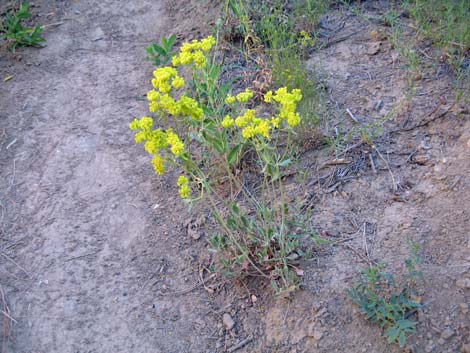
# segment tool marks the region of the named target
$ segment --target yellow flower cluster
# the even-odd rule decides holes
[[[242,134],[243,138],[248,139],[252,138],[256,136],[261,136],[266,138],[270,138],[270,133],[271,125],[269,121],[256,117],[255,109],[247,109],[243,115],[239,116],[235,119],[231,118],[229,115],[225,116],[221,123],[222,127],[226,128],[230,128],[235,124],[238,128],[242,129]]]
[[[182,115],[187,116],[191,116],[194,120],[198,121],[202,119],[203,115],[203,111],[195,99],[183,95],[180,99],[176,101],[168,94],[161,94],[153,89],[147,93],[147,98],[149,101],[149,110],[153,113],[158,111],[162,111],[174,116]]]
[[[172,154],[177,157],[182,155],[184,152],[184,144],[176,133],[171,129],[164,131],[160,129],[152,129],[153,125],[153,119],[150,117],[143,117],[140,119],[134,119],[129,126],[131,130],[138,130],[135,135],[135,141],[138,143],[145,142],[144,149],[150,154],[154,155],[152,162],[155,172],[159,175],[163,174],[165,170],[164,161],[162,157],[159,153],[161,149],[165,149],[169,147]]]
[[[286,87],[282,87],[277,90],[274,95],[272,91],[267,92],[264,97],[264,101],[267,103],[271,103],[274,101],[280,104],[280,111],[278,117],[273,118],[272,122],[275,127],[278,127],[280,123],[280,119],[283,119],[287,121],[287,124],[293,127],[297,126],[300,122],[300,115],[296,111],[296,103],[302,99],[301,89],[294,89],[289,93]]]
[[[194,62],[196,68],[200,69],[206,66],[206,57],[204,53],[209,51],[214,46],[216,42],[213,36],[210,36],[200,41],[194,40],[191,42],[185,43],[181,46],[180,53],[172,58],[172,64],[176,67],[180,65],[188,65]]]
[[[160,175],[164,174],[165,169],[164,162],[163,158],[158,154],[156,154],[153,158],[151,162],[154,168],[156,174]]]
[[[172,86],[177,89],[183,87],[185,83],[183,78],[179,76],[177,70],[172,67],[161,67],[163,68],[158,68],[154,70],[153,74],[154,78],[152,79],[152,83],[153,87],[162,93],[169,93]],[[171,84],[169,83],[171,79]]]
[[[178,135],[171,130],[173,129],[168,129],[166,132],[167,142],[171,147],[171,151],[173,155],[178,156],[180,156],[184,151],[184,144],[180,139]]]
[[[311,39],[313,38],[304,30],[302,30],[299,32],[300,40],[300,44],[305,47],[307,46],[311,46],[315,45],[315,39]]]
[[[230,94],[229,93],[226,97],[225,102],[230,105],[234,104],[236,100],[235,97]]]
[[[244,139],[248,139],[259,136],[269,139],[271,130],[280,128],[283,120],[289,125],[293,127],[299,124],[300,120],[300,116],[296,111],[296,103],[302,99],[302,95],[300,89],[295,89],[289,92],[286,87],[278,89],[274,94],[271,90],[265,94],[264,99],[265,103],[271,103],[275,102],[279,104],[280,108],[279,114],[269,119],[264,119],[257,117],[255,109],[248,109],[241,115],[234,119],[227,114],[221,122],[223,128],[228,129],[235,125],[236,127],[240,128]],[[236,100],[240,102],[245,102],[253,97],[253,93],[248,89],[234,97],[228,93],[225,102],[232,105]]]
[[[241,103],[245,103],[249,101],[253,96],[253,92],[248,88],[244,90],[246,91],[240,93],[236,95],[236,100]]]
[[[181,176],[178,178],[177,185],[178,187],[179,185],[179,193],[180,197],[184,199],[189,198],[190,194],[189,182],[187,178],[185,176]]]

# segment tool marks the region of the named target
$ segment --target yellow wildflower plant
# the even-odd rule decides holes
[[[207,55],[217,41],[210,36],[204,39],[183,43],[178,54],[172,58],[172,66],[160,67],[153,71],[152,86],[147,95],[149,109],[164,127],[160,128],[154,126],[154,118],[147,116],[133,120],[129,126],[135,133],[135,142],[143,144],[145,151],[151,155],[151,163],[156,174],[162,175],[168,165],[175,165],[183,170],[176,183],[179,196],[192,202],[200,200],[209,202],[221,226],[221,234],[210,241],[221,245],[222,256],[228,252],[227,268],[235,273],[247,264],[251,273],[255,271],[267,278],[279,278],[274,281],[288,288],[292,281],[285,257],[290,251],[284,219],[289,216],[287,204],[283,199],[283,185],[282,170],[289,165],[293,127],[297,126],[301,119],[297,111],[297,103],[303,98],[299,89],[288,90],[286,86],[266,93],[259,107],[252,100],[255,94],[248,88],[236,94],[228,93],[228,87],[220,82],[221,66]],[[221,190],[237,190],[239,186],[251,183],[253,178],[245,178],[242,173],[235,175],[243,166],[247,152],[250,157],[245,161],[262,176],[263,186],[259,194],[242,193],[237,196],[245,206],[255,205],[256,211],[250,215],[238,209],[232,198],[225,199]],[[281,196],[280,207],[272,206],[273,199],[277,201]],[[185,82],[180,70],[185,70],[185,78],[192,81]],[[288,141],[281,146],[276,138]],[[278,232],[281,236],[273,238],[272,231]],[[175,131],[185,131],[184,136],[179,136]],[[195,187],[191,191],[190,179]],[[240,272],[247,273],[246,268],[242,268]],[[257,225],[248,228],[247,223]],[[264,260],[267,252],[269,260]],[[237,259],[233,264],[229,259]],[[258,256],[265,251],[263,257]]]

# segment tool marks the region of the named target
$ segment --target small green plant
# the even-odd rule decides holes
[[[155,66],[163,66],[168,64],[171,60],[175,53],[171,51],[173,47],[176,40],[176,36],[174,34],[167,38],[162,36],[160,44],[153,43],[149,46],[144,49],[148,52],[148,56],[145,60],[152,61]]]
[[[25,19],[31,17],[31,13],[29,11],[29,2],[25,2],[20,5],[20,7],[16,13],[7,12],[5,21],[0,24],[0,32],[11,50],[14,52],[17,46],[38,46],[44,43],[45,39],[41,37],[42,31],[42,26],[36,25],[32,28],[24,27],[21,22]]]
[[[417,254],[419,246],[413,246],[410,258],[406,260],[407,275],[405,281],[401,286],[395,282],[393,275],[382,271],[384,270],[384,265],[371,266],[366,270],[362,272],[362,278],[355,288],[347,290],[348,295],[359,308],[359,311],[364,315],[366,319],[378,324],[385,330],[384,335],[390,343],[396,342],[400,347],[404,347],[407,336],[416,332],[416,322],[410,319],[411,315],[422,306],[421,305],[414,290],[417,278],[422,278],[422,274],[417,268],[421,261]]]
[[[178,54],[172,57],[171,66],[160,67],[154,71],[152,81],[153,89],[148,92],[149,110],[155,117],[136,118],[129,127],[136,132],[135,137],[136,143],[144,143],[144,148],[152,157],[152,163],[157,174],[164,174],[167,165],[179,167],[185,173],[179,177],[177,183],[180,196],[193,206],[197,201],[208,206],[220,227],[210,239],[217,261],[216,269],[221,273],[232,277],[259,276],[268,280],[277,291],[290,291],[296,288],[303,273],[295,261],[301,256],[300,241],[307,236],[316,237],[304,227],[300,226],[299,215],[291,210],[286,200],[283,172],[291,163],[291,142],[295,133],[294,128],[302,121],[295,107],[302,98],[301,90],[283,87],[266,93],[262,103],[254,101],[254,94],[249,88],[237,93],[230,91],[230,87],[219,83],[221,65],[210,54],[217,41],[213,36],[201,40],[183,43]],[[182,77],[191,77],[187,81]]]

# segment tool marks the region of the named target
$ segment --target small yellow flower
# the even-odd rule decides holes
[[[270,126],[268,121],[262,120],[255,128],[255,133],[269,139],[270,135]]]
[[[255,128],[252,126],[248,126],[242,130],[242,134],[243,138],[248,139],[249,139],[255,136],[256,134]]]
[[[178,156],[180,156],[184,151],[184,143],[179,139],[178,135],[174,133],[170,128],[167,132],[167,142],[171,147],[170,149],[173,155]]]
[[[193,60],[195,64],[195,66],[199,69],[205,67],[206,63],[206,58],[202,51],[196,51],[193,55]]]
[[[159,149],[156,143],[152,140],[148,140],[145,144],[144,147],[145,151],[146,151],[150,154],[154,154],[158,153]]]
[[[141,118],[139,122],[140,126],[139,127],[143,130],[149,131],[152,128],[153,124],[153,120],[151,117],[145,116]]]
[[[297,126],[300,122],[300,117],[298,113],[290,112],[287,118],[287,123],[292,127],[293,127]]]
[[[174,78],[172,82],[172,86],[176,89],[182,88],[184,86],[185,82],[183,78],[178,76]]]
[[[160,96],[160,95],[157,91],[153,90],[151,90],[147,93],[147,97],[148,101],[152,102],[158,100]]]
[[[200,49],[207,52],[208,51],[214,46],[216,42],[214,37],[212,36],[208,36],[208,37],[202,40],[201,41],[200,45]]]
[[[226,115],[222,121],[221,123],[222,127],[223,127],[227,129],[233,126],[234,124],[234,119],[233,119],[228,115]]]
[[[264,101],[267,103],[271,103],[272,101],[273,93],[272,91],[268,91],[264,96]]]
[[[281,122],[281,118],[277,117],[272,117],[271,119],[271,123],[274,128],[278,129],[280,126]]]
[[[143,131],[138,131],[135,135],[135,137],[134,138],[136,143],[140,143],[146,140],[147,140],[147,132]]]
[[[181,175],[181,177],[180,175],[177,181],[177,186],[179,186],[188,185],[189,181],[186,176]]]
[[[151,113],[155,113],[158,110],[159,106],[158,102],[154,101],[153,101],[149,103],[149,110]]]
[[[237,101],[241,103],[245,103],[249,101],[253,96],[253,93],[248,87],[245,91],[238,94],[236,96]]]
[[[181,115],[190,116],[195,120],[197,121],[201,120],[204,114],[203,110],[199,106],[198,102],[194,99],[186,96],[182,96],[178,102],[177,102],[179,109]]]
[[[176,55],[172,57],[172,65],[176,67],[180,65],[181,63],[179,56],[176,56]]]
[[[178,179],[177,182],[177,186],[180,187],[179,192],[180,197],[184,199],[189,198],[190,194],[189,181],[185,176],[181,175]]]
[[[161,175],[163,174],[165,170],[163,158],[159,155],[155,155],[152,160],[152,164],[156,173],[156,174]]]
[[[140,129],[140,124],[138,119],[134,119],[129,125],[129,128],[132,130],[136,130]]]
[[[228,94],[225,100],[226,103],[230,105],[234,104],[236,99],[235,98],[235,97],[230,94]]]
[[[190,190],[189,185],[182,185],[179,190],[179,194],[182,199],[188,199],[190,196]]]

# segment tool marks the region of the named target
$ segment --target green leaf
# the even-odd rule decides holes
[[[239,215],[240,213],[240,211],[238,205],[236,203],[232,203],[231,208],[233,213],[236,213],[234,214]]]
[[[402,329],[415,328],[416,324],[417,323],[409,320],[403,319],[404,320],[399,320],[397,321],[397,325]]]
[[[205,132],[203,132],[202,135],[205,140],[218,152],[220,153],[224,153],[225,151],[224,145],[223,142],[216,138],[211,136]]]
[[[283,161],[278,164],[279,167],[286,167],[290,164],[291,160],[289,159],[287,159]]]
[[[169,47],[172,47],[174,44],[176,40],[176,36],[177,35],[173,34],[168,38],[168,43]]]
[[[388,338],[388,342],[391,343],[393,343],[397,338],[400,333],[400,329],[395,326],[392,326],[385,331],[384,336]]]
[[[230,164],[232,164],[237,161],[238,153],[241,147],[241,144],[239,144],[237,145],[231,149],[227,156],[227,162]]]
[[[162,56],[166,56],[167,53],[164,48],[161,47],[157,45],[154,45],[154,48],[157,53]]]
[[[403,348],[405,345],[406,341],[406,337],[405,332],[402,331],[399,336],[399,340],[398,341],[400,348]]]

